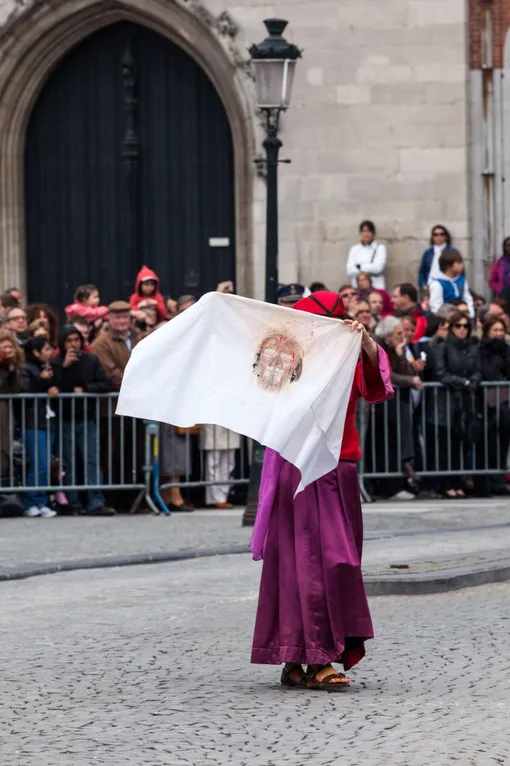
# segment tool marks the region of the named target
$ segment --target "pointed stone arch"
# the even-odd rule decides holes
[[[143,25],[167,37],[194,58],[210,78],[223,103],[230,123],[234,146],[236,230],[236,267],[239,292],[249,295],[253,294],[253,251],[252,224],[254,133],[251,107],[245,88],[245,73],[229,56],[219,38],[210,28],[213,17],[192,12],[171,0],[66,0],[65,3],[35,2],[21,14],[12,16],[0,34],[0,277],[4,288],[11,284],[25,285],[24,150],[27,125],[34,105],[43,86],[62,58],[83,39],[106,26],[124,20]]]

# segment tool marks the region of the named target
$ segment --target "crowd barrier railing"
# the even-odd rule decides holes
[[[477,386],[462,386],[462,381],[457,379],[458,388],[444,386],[440,383],[425,383],[420,391],[396,387],[394,399],[384,403],[373,405],[360,404],[358,415],[358,426],[364,447],[363,456],[359,464],[359,475],[362,494],[368,497],[364,481],[383,479],[394,479],[404,476],[403,466],[409,462],[421,479],[454,476],[497,476],[508,472],[510,436],[510,381],[484,382]]]
[[[0,396],[0,494],[65,493],[99,490],[137,490],[132,511],[144,501],[154,513],[169,513],[162,495],[166,490],[177,487],[189,490],[248,486],[251,442],[234,434],[208,425],[209,433],[179,432],[173,427],[115,415],[117,394],[61,394],[54,398],[24,393]],[[485,476],[507,474],[510,437],[510,382],[485,382],[477,390],[446,388],[438,383],[426,383],[420,392],[397,387],[394,400],[378,405],[360,404],[358,426],[364,448],[359,473],[362,494],[369,499],[365,481],[402,478],[404,463],[410,461],[421,478],[457,475]]]
[[[61,394],[52,398],[44,394],[0,394],[0,494],[14,493],[20,495],[65,493],[67,497],[83,491],[137,490],[137,494],[130,510],[135,511],[143,501],[155,513],[169,513],[162,496],[164,490],[174,487],[193,489],[204,487],[247,485],[249,481],[248,450],[245,439],[224,430],[220,441],[220,429],[210,426],[206,444],[201,444],[201,435],[190,430],[178,434],[174,427],[115,415],[117,394]],[[222,452],[218,461],[210,458]]]

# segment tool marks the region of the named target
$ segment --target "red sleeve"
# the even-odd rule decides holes
[[[414,343],[417,343],[420,339],[424,337],[426,332],[427,326],[427,321],[426,317],[422,316],[417,318],[416,323],[416,331],[413,340]]]
[[[158,317],[159,321],[163,321],[168,319],[168,314],[162,294],[158,292],[156,295],[158,313]]]
[[[134,293],[130,298],[130,304],[132,309],[135,310],[138,308],[138,304],[141,300],[141,297],[136,293]]]

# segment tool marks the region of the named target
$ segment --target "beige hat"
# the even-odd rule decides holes
[[[119,300],[111,303],[108,308],[110,313],[126,313],[131,311],[131,307],[129,303],[125,301]]]

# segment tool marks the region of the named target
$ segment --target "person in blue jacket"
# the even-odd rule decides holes
[[[440,275],[439,262],[439,258],[445,250],[452,250],[451,243],[451,236],[447,228],[441,225],[432,227],[430,243],[430,248],[425,251],[421,260],[418,277],[418,284],[420,289],[425,288],[433,279],[438,279]]]
[[[462,299],[467,306],[470,318],[474,319],[475,315],[474,302],[466,279],[464,273],[464,265],[462,256],[458,251],[452,250],[446,250],[441,256],[439,261],[440,271],[440,276],[430,282],[430,309],[435,315],[444,304],[450,304],[453,300]]]

